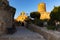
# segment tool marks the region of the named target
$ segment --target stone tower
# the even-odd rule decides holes
[[[50,19],[50,13],[48,12],[46,12],[46,4],[45,3],[41,3],[39,4],[38,5],[38,12],[41,14],[40,19],[44,20],[45,19]]]
[[[6,29],[9,28],[11,28],[13,24],[14,20],[14,16],[16,9],[15,8],[10,6],[8,1],[6,0],[0,0],[0,34],[2,34],[6,33]]]
[[[46,4],[45,3],[41,3],[39,4],[38,5],[38,12],[45,12],[46,10]]]

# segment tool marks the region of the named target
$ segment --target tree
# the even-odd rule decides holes
[[[41,21],[40,23],[40,13],[38,12],[31,12],[30,15],[31,18],[34,18],[33,23],[37,25],[40,25]]]
[[[60,6],[57,7],[54,7],[54,8],[51,12],[50,16],[51,20],[50,18],[50,22],[53,26],[54,23],[54,26],[56,21],[60,21]]]
[[[60,6],[58,7],[54,7],[54,8],[51,12],[50,16],[52,20],[55,20],[60,21]]]
[[[39,19],[40,17],[40,13],[38,12],[31,12],[30,14],[31,18],[34,18]]]

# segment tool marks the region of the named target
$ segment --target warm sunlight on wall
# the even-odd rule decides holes
[[[48,12],[46,12],[46,4],[45,3],[42,3],[38,4],[38,13],[39,11],[41,15],[40,19],[50,19],[50,13]]]
[[[17,18],[16,20],[19,21],[24,22],[24,21],[27,17],[25,14],[25,12],[22,12]]]

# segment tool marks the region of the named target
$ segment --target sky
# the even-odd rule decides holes
[[[20,13],[24,11],[26,14],[27,15],[29,16],[30,14],[30,12],[37,11],[38,9],[38,4],[42,2],[46,3],[46,8],[47,12],[51,12],[53,10],[54,6],[60,6],[60,0],[9,0],[9,4],[15,8],[16,8],[15,18],[14,16],[15,20],[20,14]]]

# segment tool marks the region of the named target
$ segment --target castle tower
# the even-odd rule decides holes
[[[24,22],[24,21],[27,17],[25,13],[26,12],[21,12],[21,13],[17,18],[16,20],[19,22],[20,20],[20,22]]]
[[[46,4],[45,3],[42,3],[38,4],[38,12],[46,12]]]
[[[45,3],[41,3],[39,4],[38,5],[38,12],[41,14],[40,19],[44,20],[45,19],[50,19],[50,15],[49,17],[50,13],[48,12],[46,12],[46,4]]]

